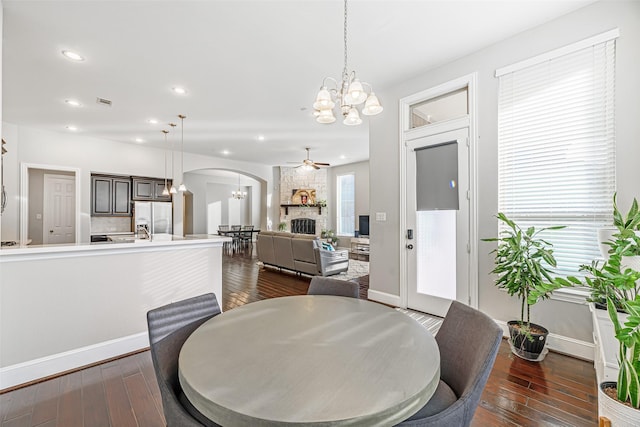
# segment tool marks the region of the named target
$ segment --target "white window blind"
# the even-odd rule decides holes
[[[341,236],[353,236],[355,228],[355,178],[353,174],[337,176],[337,234]]]
[[[499,209],[524,229],[530,226],[543,227],[565,224],[566,229],[550,231],[543,236],[554,245],[554,254],[558,263],[557,274],[562,275],[578,275],[579,264],[588,264],[599,255],[596,233],[597,228],[612,224],[612,198],[615,188],[614,86],[615,78],[615,38],[585,48],[583,43],[580,49],[500,75],[499,79],[498,124],[499,152]]]

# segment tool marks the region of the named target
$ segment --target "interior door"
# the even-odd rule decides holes
[[[75,178],[71,176],[44,174],[44,181],[43,229],[43,244],[52,244],[75,243]]]
[[[408,307],[440,316],[445,315],[453,299],[469,304],[469,177],[468,128],[463,128],[408,141],[406,153],[406,204],[406,221],[407,227],[405,247],[407,253]]]

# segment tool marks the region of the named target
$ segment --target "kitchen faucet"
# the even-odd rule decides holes
[[[145,239],[151,239],[151,235],[147,224],[138,224],[137,227],[137,233],[140,234],[141,232],[146,235]]]

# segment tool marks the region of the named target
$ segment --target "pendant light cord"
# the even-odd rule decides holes
[[[347,38],[347,0],[344,0],[344,31],[343,35],[344,43],[344,61],[343,78],[343,82],[348,80],[349,75],[348,72],[348,61]]]

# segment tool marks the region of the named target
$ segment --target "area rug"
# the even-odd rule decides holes
[[[369,262],[356,260],[349,260],[349,266],[348,271],[344,272],[334,275],[329,277],[342,280],[349,280],[369,275]]]
[[[442,323],[443,319],[439,317],[434,316],[408,309],[398,308],[395,309],[407,315],[415,320],[430,331],[434,336],[438,331]]]

